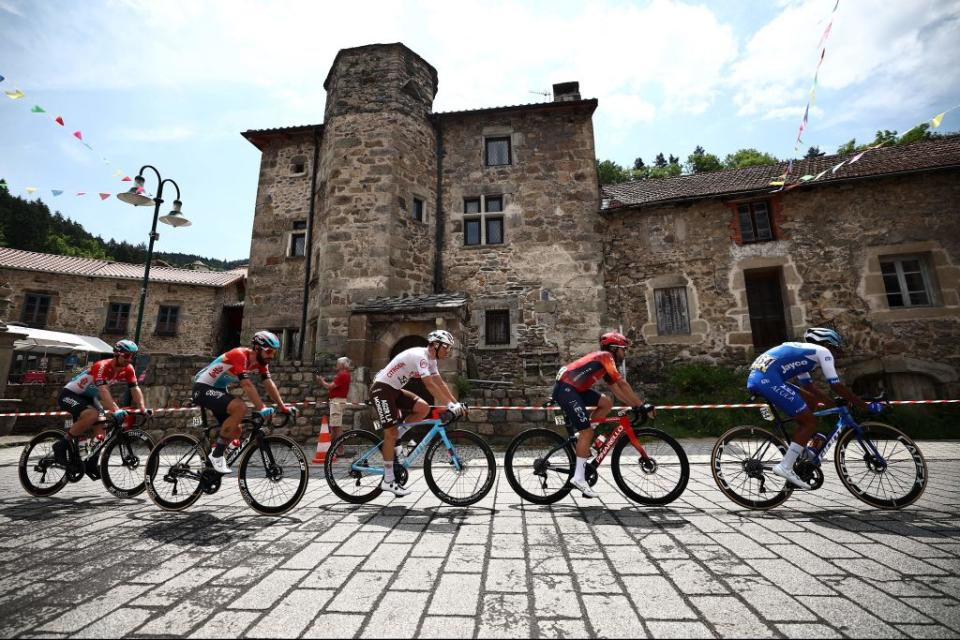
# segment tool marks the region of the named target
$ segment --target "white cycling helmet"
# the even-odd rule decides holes
[[[455,341],[452,335],[448,331],[442,330],[435,330],[428,334],[426,338],[429,344],[438,343],[453,347]]]
[[[838,348],[842,348],[842,339],[838,332],[829,328],[811,327],[804,334],[804,340],[812,343],[829,345]]]

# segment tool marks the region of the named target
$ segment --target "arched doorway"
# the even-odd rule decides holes
[[[428,344],[425,338],[418,335],[410,335],[399,340],[390,350],[390,360],[400,353],[410,348],[419,347],[426,347]],[[433,396],[428,392],[424,383],[419,379],[413,379],[408,382],[405,388],[409,390],[422,398],[432,405],[434,401]]]

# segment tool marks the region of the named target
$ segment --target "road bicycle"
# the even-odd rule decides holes
[[[68,448],[68,464],[64,466],[55,461],[53,445],[67,437],[65,431],[55,429],[44,431],[32,438],[22,451],[18,465],[19,478],[24,489],[31,495],[42,497],[56,494],[69,482],[78,482],[86,475],[92,480],[101,480],[107,490],[116,497],[125,498],[136,496],[144,491],[143,464],[155,442],[141,429],[150,417],[143,414],[128,414],[126,418],[116,418],[113,414],[101,416],[93,426],[106,425],[106,431],[100,437],[80,438],[70,441]]]
[[[233,440],[224,453],[226,461],[236,472],[242,497],[251,508],[264,515],[277,515],[285,513],[297,505],[306,491],[309,475],[308,461],[300,445],[287,437],[269,434],[270,428],[286,426],[290,414],[280,414],[280,424],[268,423],[258,412],[240,421],[243,432],[240,439]],[[220,489],[223,475],[214,470],[208,455],[219,424],[209,426],[206,409],[200,408],[200,414],[191,420],[190,426],[199,428],[201,438],[186,434],[167,435],[151,451],[146,464],[146,490],[152,501],[164,510],[180,511],[194,504],[202,494],[213,495]]]
[[[599,480],[598,468],[610,453],[613,478],[620,489],[629,499],[644,505],[665,505],[677,499],[686,488],[689,478],[689,461],[681,445],[665,432],[651,427],[641,427],[654,412],[653,405],[644,405],[645,409],[630,417],[631,409],[620,409],[608,418],[592,420],[593,424],[615,424],[608,438],[598,433],[585,469],[585,479],[591,487]],[[505,474],[510,485],[523,499],[536,504],[552,504],[567,496],[574,489],[570,482],[575,471],[577,434],[564,436],[548,428],[534,428],[522,432],[510,442],[505,457]],[[563,413],[555,415],[555,423],[571,431]]]
[[[833,431],[828,437],[818,433],[810,442],[794,466],[795,473],[815,490],[823,485],[824,475],[820,465],[835,444],[834,463],[841,482],[856,497],[869,505],[883,509],[898,509],[908,506],[920,498],[927,484],[927,466],[920,449],[912,439],[892,426],[874,421],[857,423],[844,399],[837,398],[835,407],[813,412],[818,417],[836,415],[837,421]],[[714,446],[711,457],[712,473],[719,488],[733,502],[750,509],[769,509],[784,503],[796,489],[770,470],[780,461],[787,450],[789,439],[785,425],[794,419],[783,419],[771,404],[760,409],[764,418],[775,423],[779,436],[765,429],[753,426],[737,427],[723,434]],[[883,402],[883,397],[866,401]]]
[[[420,457],[424,456],[423,470],[426,483],[432,493],[445,503],[455,506],[467,506],[482,500],[493,486],[496,474],[496,464],[493,452],[484,440],[474,433],[463,430],[446,430],[458,418],[451,412],[445,411],[434,417],[423,421],[398,425],[398,434],[393,466],[397,482],[405,486],[409,476],[409,470]],[[352,430],[344,433],[331,443],[324,469],[326,479],[333,492],[343,500],[356,504],[368,503],[382,493],[381,483],[384,473],[384,461],[382,455],[382,439],[374,432],[363,430]],[[430,430],[408,453],[400,438],[412,429],[427,426]]]

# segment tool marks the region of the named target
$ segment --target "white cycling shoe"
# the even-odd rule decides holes
[[[784,479],[796,488],[803,490],[810,490],[811,486],[800,478],[792,469],[785,469],[779,463],[771,468],[772,473]]]
[[[402,497],[409,495],[411,490],[396,482],[387,483],[385,482],[381,482],[381,489],[394,494],[395,496]]]
[[[592,487],[584,480],[572,479],[570,483],[574,488],[582,492],[584,498],[594,498],[598,497],[598,493],[594,491]]]
[[[221,456],[217,457],[210,455],[209,459],[215,471],[221,474],[227,474],[232,473],[232,469],[228,466],[226,462],[225,457]]]

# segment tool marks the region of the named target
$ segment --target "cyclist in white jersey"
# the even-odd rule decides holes
[[[765,398],[786,417],[796,419],[797,426],[791,443],[781,462],[772,468],[772,472],[799,488],[807,490],[811,487],[796,474],[793,468],[799,456],[816,430],[816,418],[812,411],[820,404],[829,405],[833,400],[814,386],[810,372],[819,367],[834,393],[844,398],[852,405],[873,413],[880,413],[884,407],[878,402],[866,403],[841,382],[836,372],[834,361],[835,356],[842,353],[842,339],[836,331],[828,328],[809,328],[804,335],[805,342],[787,342],[766,351],[753,362],[747,384],[748,390]],[[799,387],[787,382],[794,378],[801,383]]]
[[[430,408],[426,401],[404,387],[411,379],[420,378],[437,403],[446,404],[448,409],[457,415],[465,415],[467,406],[457,401],[439,373],[438,360],[449,357],[454,343],[453,335],[443,330],[435,330],[427,336],[428,346],[408,349],[395,356],[386,367],[377,374],[371,389],[371,398],[377,413],[378,422],[384,433],[382,452],[384,463],[384,477],[381,488],[398,496],[408,495],[411,491],[395,481],[393,466],[395,445],[398,431],[397,426],[401,421],[416,422],[425,419]]]

